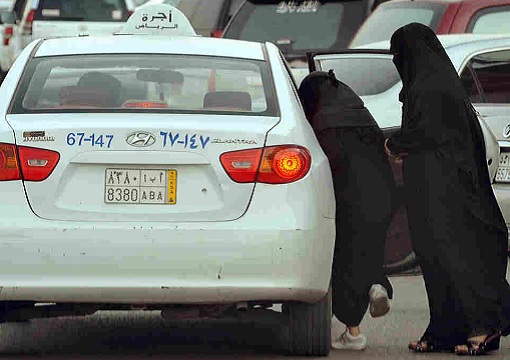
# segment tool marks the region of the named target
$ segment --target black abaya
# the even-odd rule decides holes
[[[402,129],[389,139],[388,148],[395,154],[408,154],[404,159],[404,182],[411,240],[422,270],[429,302],[430,322],[423,339],[450,345],[462,344],[468,337],[488,334],[501,329],[501,303],[506,284],[506,252],[508,237],[506,225],[494,195],[487,167],[485,145],[479,121],[454,67],[433,31],[424,25],[413,23],[397,30],[391,40],[391,50],[394,55],[394,62],[403,80],[403,87],[400,98],[403,104]]]
[[[368,291],[372,285],[378,283],[386,287],[391,298],[392,289],[388,279],[383,275],[384,245],[387,230],[393,214],[392,203],[395,187],[392,171],[383,148],[384,138],[382,132],[362,101],[351,88],[337,80],[332,73],[314,72],[307,76],[300,85],[299,93],[306,115],[312,126],[320,144],[329,160],[333,175],[336,201],[336,238],[332,276],[333,302],[333,313],[341,322],[350,327],[359,325],[365,314],[369,303]]]

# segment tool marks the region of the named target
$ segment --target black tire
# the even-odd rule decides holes
[[[389,226],[386,238],[385,249],[385,259],[383,268],[386,275],[392,275],[409,271],[417,267],[418,265],[418,261],[414,252],[413,249],[408,226],[407,212],[402,199],[397,200],[401,205],[395,211],[393,219]],[[399,188],[400,197],[403,197],[401,188]]]
[[[325,297],[318,302],[313,304],[303,303],[290,303],[284,304],[283,309],[284,313],[288,316],[288,334],[287,351],[288,355],[297,356],[327,356],[331,348],[331,333],[332,311],[332,293],[331,287]]]
[[[414,252],[412,252],[402,259],[398,261],[391,263],[384,264],[384,271],[385,275],[393,275],[409,271],[418,268],[418,261]]]

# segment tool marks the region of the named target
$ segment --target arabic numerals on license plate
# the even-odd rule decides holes
[[[99,134],[93,133],[89,134],[82,132],[71,132],[67,134],[66,141],[68,146],[96,146],[101,148],[105,147],[110,149],[114,135],[110,134]]]

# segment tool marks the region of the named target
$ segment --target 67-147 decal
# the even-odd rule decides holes
[[[69,146],[88,146],[104,148],[110,148],[114,135],[110,134],[98,134],[94,133],[90,134],[87,134],[83,132],[78,132],[74,133],[72,132],[67,134],[66,141]]]

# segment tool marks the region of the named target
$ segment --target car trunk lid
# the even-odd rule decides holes
[[[55,220],[104,221],[156,221],[175,222],[198,221],[225,221],[239,218],[247,210],[255,183],[237,183],[232,181],[220,163],[220,155],[225,152],[264,146],[266,134],[278,121],[278,117],[244,116],[239,122],[239,116],[172,114],[172,122],[169,126],[168,114],[73,114],[55,114],[26,114],[8,115],[7,119],[15,131],[17,145],[35,147],[55,151],[60,154],[60,160],[48,178],[42,181],[24,181],[26,196],[34,213],[41,218]],[[144,126],[140,126],[137,117],[143,117]],[[204,117],[215,117],[214,121],[204,121]],[[245,121],[251,124],[248,131]]]

